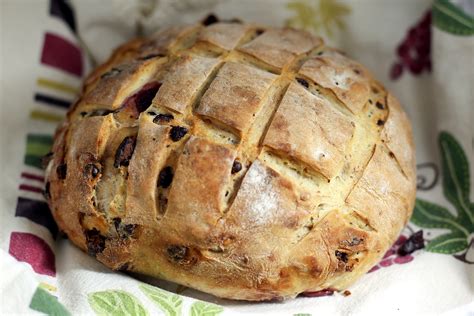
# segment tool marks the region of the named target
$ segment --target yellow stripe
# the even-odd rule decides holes
[[[72,86],[63,83],[40,77],[40,78],[37,79],[37,84],[40,86],[63,92],[69,93],[75,95],[79,93],[78,89]]]
[[[30,118],[36,120],[42,120],[52,122],[61,122],[64,118],[64,116],[46,112],[39,110],[32,110],[30,114]]]
[[[47,290],[51,292],[56,292],[57,290],[57,288],[55,286],[42,282],[39,284],[39,288],[40,287]]]

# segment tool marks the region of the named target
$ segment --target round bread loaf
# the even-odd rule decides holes
[[[225,298],[254,301],[291,298],[301,293],[345,289],[379,261],[410,217],[415,199],[415,171],[414,148],[410,123],[399,103],[363,66],[336,50],[325,46],[320,38],[299,30],[220,22],[208,26],[196,25],[168,28],[147,39],[137,39],[118,48],[109,60],[93,72],[85,82],[81,95],[56,133],[51,160],[48,164],[45,194],[59,227],[73,243],[112,269],[131,271],[168,280]]]

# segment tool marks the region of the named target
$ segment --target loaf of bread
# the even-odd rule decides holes
[[[410,122],[396,98],[374,79],[368,70],[339,51],[326,46],[321,39],[306,32],[287,28],[273,28],[233,22],[218,22],[210,25],[190,25],[168,28],[148,38],[134,40],[118,48],[107,62],[95,70],[85,81],[81,95],[56,133],[51,159],[47,165],[45,193],[57,224],[73,243],[110,268],[135,272],[171,281],[225,298],[256,301],[292,298],[304,292],[345,289],[379,261],[410,217],[415,200],[415,159]]]

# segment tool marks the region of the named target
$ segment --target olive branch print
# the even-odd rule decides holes
[[[325,31],[328,36],[332,37],[334,28],[343,29],[345,28],[343,17],[351,12],[351,10],[347,5],[342,4],[335,0],[292,0],[287,4],[287,8],[296,14],[285,22],[288,26],[310,30],[317,32],[321,30]]]
[[[157,288],[152,286],[146,285],[140,285],[140,289],[153,301],[155,302],[160,309],[164,312],[166,316],[177,316],[181,315],[181,312],[183,300],[180,296]]]
[[[428,243],[426,250],[431,252],[447,254],[458,254],[454,257],[466,263],[474,264],[465,257],[467,253],[474,242],[474,203],[469,199],[470,187],[470,179],[469,164],[465,153],[461,146],[452,135],[447,132],[441,132],[439,136],[438,142],[441,154],[441,164],[443,193],[446,198],[452,205],[456,212],[451,212],[444,207],[421,199],[417,199],[413,215],[411,221],[418,226],[425,228],[446,229],[450,231],[435,238]]]
[[[95,311],[96,315],[109,315],[114,316],[118,315],[129,316],[142,316],[155,315],[156,311],[149,312],[143,305],[138,298],[126,291],[120,290],[106,290],[88,294],[88,301],[91,308]],[[145,284],[140,284],[139,288],[161,311],[165,316],[179,316],[183,315],[183,308],[184,300],[182,296]],[[187,315],[196,316],[217,316],[224,311],[223,307],[215,304],[201,301],[194,301],[191,305]]]
[[[147,311],[136,297],[126,291],[118,290],[111,290],[107,291],[102,291],[89,294],[88,299],[90,305],[96,313],[98,315],[109,315],[126,316],[130,315],[145,316],[149,315]]]
[[[446,32],[459,36],[470,36],[474,34],[474,17],[469,15],[465,12],[457,5],[451,1],[447,0],[435,0],[433,3],[433,21],[435,26],[440,29]]]

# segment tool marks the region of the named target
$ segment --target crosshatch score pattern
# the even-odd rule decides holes
[[[118,48],[110,59],[91,74],[84,84],[82,95],[69,112],[67,120],[58,129],[47,169],[46,196],[60,228],[72,242],[112,269],[132,271],[166,279],[226,298],[250,300],[277,300],[322,290],[342,290],[371,268],[394,242],[411,215],[415,196],[414,149],[409,121],[399,103],[364,67],[309,33],[288,28],[268,28],[240,23],[220,22],[208,26],[194,25],[166,29],[147,39],[137,39]]]

